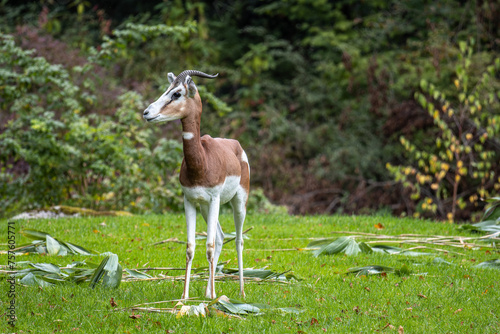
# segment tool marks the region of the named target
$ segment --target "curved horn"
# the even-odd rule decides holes
[[[218,73],[213,75],[210,75],[200,71],[194,70],[186,70],[182,72],[177,76],[176,81],[181,82],[185,81],[184,80],[187,75],[191,76],[195,76],[212,79],[217,77],[218,75]]]

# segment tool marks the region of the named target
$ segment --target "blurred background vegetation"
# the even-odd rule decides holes
[[[142,120],[142,110],[168,87],[166,73],[192,69],[221,74],[216,81],[197,80],[204,105],[201,134],[239,139],[250,158],[254,191],[250,205],[252,210],[273,211],[272,203],[286,205],[291,214],[373,213],[430,217],[453,221],[476,220],[484,205],[481,199],[500,193],[500,59],[500,2],[493,0],[407,0],[385,1],[326,0],[136,1],[46,0],[34,1],[1,0],[0,7],[0,205],[3,217],[22,210],[62,204],[101,209],[122,209],[137,213],[183,210],[177,175],[182,157],[180,125],[175,122],[153,127]]]

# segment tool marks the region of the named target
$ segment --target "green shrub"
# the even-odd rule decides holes
[[[23,209],[41,207],[54,204],[67,204],[98,209],[125,209],[133,212],[179,210],[182,204],[180,187],[174,175],[182,159],[182,149],[177,141],[162,139],[158,141],[158,133],[142,121],[141,112],[145,106],[142,96],[135,92],[125,92],[117,98],[118,108],[114,116],[91,114],[93,97],[88,91],[76,84],[81,73],[92,69],[91,65],[69,71],[58,65],[52,65],[43,58],[31,56],[33,52],[20,49],[9,35],[1,35],[0,60],[3,69],[0,73],[0,96],[3,110],[9,110],[9,120],[3,127],[0,136],[0,204],[6,213]]]
[[[439,88],[425,80],[421,81],[422,93],[416,93],[415,97],[419,104],[433,117],[435,127],[430,131],[432,141],[425,146],[425,142],[413,143],[405,137],[401,137],[401,142],[405,149],[410,164],[406,166],[393,166],[388,163],[388,168],[393,174],[396,180],[402,182],[404,187],[411,189],[413,200],[418,201],[418,209],[415,216],[427,213],[436,214],[451,221],[464,216],[459,214],[467,210],[476,212],[481,199],[491,197],[500,192],[499,162],[500,158],[500,107],[498,90],[500,87],[495,79],[500,70],[500,57],[492,60],[480,59],[481,55],[473,56],[472,46],[460,41],[459,59],[456,66],[454,85],[453,89]],[[488,65],[482,68],[484,62]],[[480,76],[474,73],[480,71]]]

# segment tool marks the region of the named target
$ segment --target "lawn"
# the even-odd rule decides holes
[[[388,235],[414,234],[475,237],[480,235],[461,230],[454,224],[380,216],[330,216],[302,217],[267,215],[249,215],[244,228],[255,227],[248,233],[244,253],[245,268],[267,268],[281,273],[290,269],[299,280],[280,282],[246,282],[246,303],[265,303],[273,308],[259,314],[232,318],[217,316],[199,317],[189,316],[177,317],[173,314],[131,311],[124,308],[143,303],[171,300],[182,297],[183,281],[165,280],[122,282],[117,290],[99,286],[91,290],[87,283],[39,287],[16,285],[17,324],[15,328],[9,328],[4,315],[0,325],[0,332],[132,333],[136,332],[167,333],[342,333],[350,332],[461,333],[500,333],[499,305],[500,295],[500,278],[498,269],[475,268],[478,263],[499,258],[498,250],[490,247],[451,247],[443,245],[426,244],[430,249],[416,249],[431,255],[414,256],[379,253],[348,255],[321,255],[316,258],[310,250],[303,250],[313,238],[344,236],[340,231],[358,232]],[[152,244],[170,238],[185,240],[184,214],[172,214],[163,216],[75,218],[21,221],[16,222],[16,231],[27,228],[45,231],[55,237],[101,252],[116,253],[123,268],[166,267],[185,267],[185,245],[177,243]],[[30,261],[34,263],[51,263],[61,266],[83,260],[99,263],[104,256],[95,257],[78,255],[54,256],[32,254],[17,256],[16,261]],[[381,265],[403,270],[399,272],[370,275],[345,274],[350,267]],[[239,299],[237,281],[216,281],[217,294]],[[237,267],[234,241],[224,245],[220,261],[230,261],[227,267]],[[200,240],[197,244],[193,268],[207,267],[204,241]],[[205,281],[195,279],[191,284],[191,296],[203,301]],[[231,215],[223,215],[220,219],[225,233],[234,231]],[[7,297],[8,284],[2,284],[1,307],[5,311],[11,301]],[[3,250],[7,242],[7,220],[1,220],[1,227]],[[151,275],[181,275],[183,272],[151,271]],[[32,241],[17,233],[16,240],[17,246]],[[205,224],[199,216],[197,231],[204,232]],[[417,245],[407,244],[401,245],[396,241],[390,245],[409,248]],[[275,309],[293,307],[295,312],[287,313]],[[3,254],[1,265],[7,264],[7,257]],[[112,298],[117,306],[110,306]],[[173,302],[162,307],[173,307]]]

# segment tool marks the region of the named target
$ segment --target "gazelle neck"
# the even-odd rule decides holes
[[[200,132],[200,128],[201,112],[199,113],[193,113],[187,117],[181,120],[183,132],[183,143],[184,161],[186,168],[188,178],[194,182],[203,177],[206,167],[206,161],[205,152],[201,143]]]

